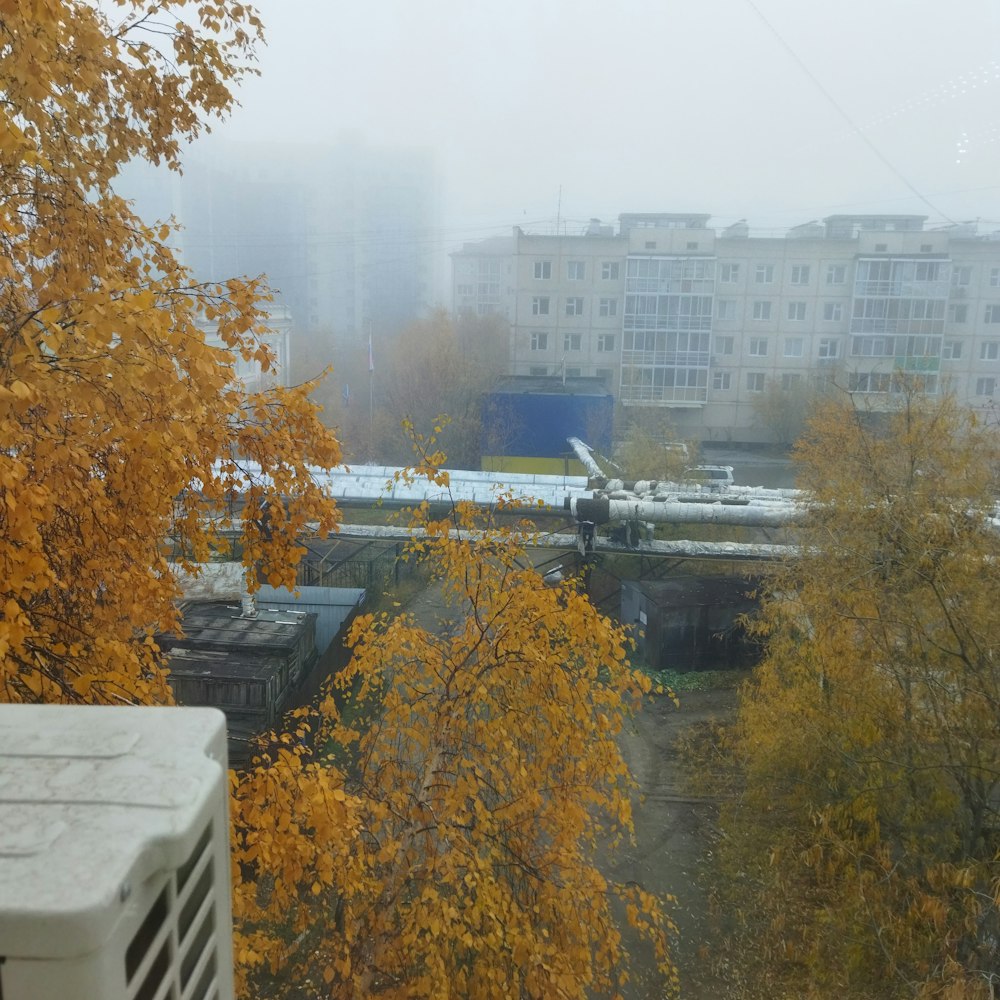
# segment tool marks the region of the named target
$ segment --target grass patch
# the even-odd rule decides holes
[[[656,685],[668,688],[674,692],[724,690],[737,689],[745,682],[749,675],[747,670],[714,670],[682,672],[675,670],[652,670],[641,667]]]

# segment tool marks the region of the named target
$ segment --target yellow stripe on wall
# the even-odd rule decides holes
[[[576,457],[568,459],[544,457],[516,456],[483,456],[481,460],[481,471],[538,474],[564,476],[587,476],[587,470]]]

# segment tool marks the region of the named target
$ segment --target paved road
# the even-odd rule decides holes
[[[794,488],[795,471],[790,459],[751,451],[718,448],[713,446],[706,446],[702,448],[701,461],[705,464],[729,465],[733,467],[735,484],[745,486],[762,486],[770,488]]]

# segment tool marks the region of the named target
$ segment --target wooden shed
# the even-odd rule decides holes
[[[241,614],[241,608],[224,602],[197,602],[184,607],[183,636],[159,635],[156,640],[167,655],[170,683],[176,699],[181,705],[218,707],[226,714],[230,761],[235,767],[247,763],[251,738],[274,728],[317,661],[316,630],[317,614],[261,609],[254,618]]]

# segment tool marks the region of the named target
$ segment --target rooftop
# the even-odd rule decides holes
[[[162,636],[157,639],[161,647],[173,655],[174,651],[195,649],[222,652],[234,651],[245,657],[288,653],[296,647],[302,627],[308,621],[309,615],[283,610],[260,609],[256,617],[243,617],[239,606],[221,602],[196,602],[185,607],[183,617],[184,636]]]
[[[492,390],[492,394],[516,393],[608,396],[612,395],[609,391],[605,380],[601,377],[576,377],[519,375],[505,378]]]

